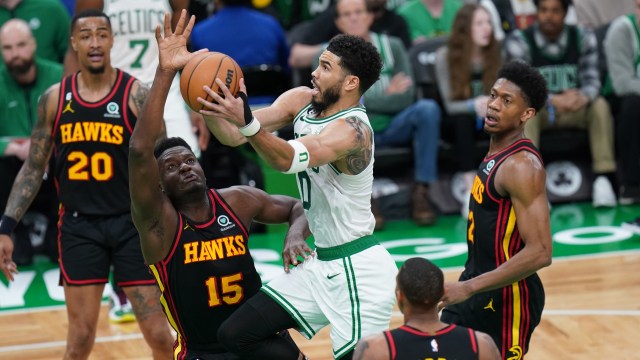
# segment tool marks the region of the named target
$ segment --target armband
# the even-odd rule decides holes
[[[6,215],[3,215],[0,221],[0,234],[5,235],[11,235],[13,232],[18,223],[16,220]]]
[[[239,130],[242,135],[246,137],[250,137],[253,136],[258,133],[261,128],[261,125],[259,121],[254,117],[253,117],[251,121],[246,125],[244,127],[240,127]]]
[[[294,150],[294,154],[291,166],[288,170],[282,173],[289,174],[294,174],[305,170],[308,166],[310,158],[309,153],[305,145],[300,142],[296,140],[289,140],[288,143],[292,146]]]

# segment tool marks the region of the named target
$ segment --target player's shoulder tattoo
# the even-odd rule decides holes
[[[355,116],[350,116],[345,118],[345,122],[355,130],[354,146],[352,151],[346,156],[347,165],[349,172],[353,174],[358,174],[364,170],[372,160],[372,155],[373,133],[369,125],[367,124],[361,119]]]
[[[37,119],[31,134],[31,152],[33,152],[43,156],[48,155],[49,151],[49,145],[51,141],[52,128],[51,125],[54,119],[49,118],[48,110],[49,102],[52,101],[51,97],[58,90],[53,88],[49,88],[39,98],[37,106]]]
[[[130,96],[132,101],[138,112],[142,110],[144,103],[148,96],[150,90],[148,86],[144,84],[140,81],[136,81],[135,88],[132,92]]]

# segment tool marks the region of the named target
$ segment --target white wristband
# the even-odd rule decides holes
[[[259,121],[254,117],[253,117],[251,122],[243,127],[240,127],[239,130],[242,135],[246,137],[250,137],[253,136],[258,133],[261,127],[261,125]]]
[[[292,146],[294,150],[294,154],[291,166],[288,170],[282,173],[289,174],[294,174],[303,171],[308,167],[310,156],[308,151],[304,144],[296,140],[289,140],[288,143]]]

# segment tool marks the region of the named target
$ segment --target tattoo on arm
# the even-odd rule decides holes
[[[354,150],[346,156],[346,162],[348,169],[351,174],[359,174],[366,168],[371,161],[372,157],[372,152],[373,134],[369,126],[368,126],[358,118],[353,116],[346,118],[346,123],[354,128],[356,133],[356,136],[354,140]]]
[[[369,345],[367,341],[361,340],[359,344],[356,347],[355,351],[353,355],[353,360],[363,360],[365,351],[368,349]]]
[[[139,115],[142,110],[144,103],[148,96],[149,92],[149,88],[145,85],[140,82],[138,82],[138,86],[136,91],[130,95],[134,104]]]
[[[15,180],[11,193],[7,203],[6,214],[19,221],[24,215],[38,192],[43,180],[43,175],[51,153],[52,145],[52,119],[47,119],[47,104],[52,92],[51,88],[41,95],[38,105],[38,117],[31,136],[31,143],[28,157]]]

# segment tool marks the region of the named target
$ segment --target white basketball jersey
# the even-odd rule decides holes
[[[133,75],[148,85],[152,83],[158,63],[158,52],[155,31],[156,26],[163,23],[164,14],[173,12],[168,0],[104,0],[104,13],[108,15],[110,19],[115,39],[114,45],[111,52],[111,61],[113,66],[121,69]]]
[[[164,14],[173,12],[171,5],[168,0],[104,0],[103,12],[109,16],[111,23],[115,40],[111,53],[111,62],[114,67],[124,70],[149,86],[152,84],[158,63],[158,47],[155,35],[155,29],[158,24],[163,24]],[[185,104],[180,93],[178,75],[176,74],[166,101],[164,114],[167,136],[172,137],[181,137],[189,144],[196,156],[201,156],[196,136],[191,129],[191,120]]]
[[[323,248],[331,247],[343,244],[373,233],[375,222],[370,206],[373,177],[373,158],[371,162],[363,172],[357,175],[349,175],[342,173],[332,164],[307,169],[296,174],[298,187],[310,228],[315,238],[315,246]],[[316,118],[311,105],[307,105],[296,116],[294,120],[294,133],[296,138],[311,134],[319,134],[323,128],[333,121],[341,118],[352,117],[357,117],[371,127],[365,109],[361,106],[351,108],[326,118]]]

